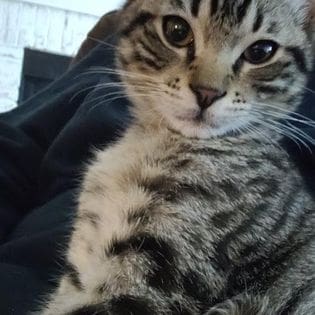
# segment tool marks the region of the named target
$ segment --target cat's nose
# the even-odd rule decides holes
[[[196,95],[198,104],[201,109],[204,110],[210,107],[216,101],[222,98],[226,95],[226,93],[216,89],[208,88],[200,86],[195,86],[191,85],[191,88],[195,95]]]

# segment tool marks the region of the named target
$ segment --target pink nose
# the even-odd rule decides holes
[[[203,86],[195,86],[191,85],[191,88],[195,95],[196,95],[198,104],[201,109],[204,110],[210,107],[213,103],[219,99],[224,97],[226,94],[226,92],[222,92],[216,89],[201,87]]]

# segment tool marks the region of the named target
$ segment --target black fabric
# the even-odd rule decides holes
[[[52,288],[60,271],[60,258],[67,239],[75,206],[74,198],[78,182],[84,165],[91,155],[92,148],[106,146],[119,137],[129,121],[128,102],[117,94],[110,96],[110,92],[121,93],[117,88],[100,89],[102,83],[117,81],[117,77],[100,72],[93,73],[88,70],[95,66],[113,67],[113,53],[109,46],[98,46],[87,58],[44,91],[11,112],[0,115],[0,315],[12,314],[23,315],[38,305],[41,296]],[[300,151],[294,143],[286,141],[285,145],[300,167],[310,184],[310,189],[313,190],[315,164],[314,157],[305,150]],[[315,118],[314,95],[309,93],[302,107],[302,111]],[[315,137],[314,128],[307,131]]]

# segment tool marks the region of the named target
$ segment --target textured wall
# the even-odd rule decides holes
[[[68,11],[43,5],[39,5],[16,0],[0,0],[0,112],[10,109],[16,106],[18,95],[23,58],[23,49],[26,47],[66,55],[73,55],[77,50],[86,34],[97,21],[98,17],[81,13]]]

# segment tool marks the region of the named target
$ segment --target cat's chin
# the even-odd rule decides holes
[[[173,119],[170,123],[170,127],[177,132],[188,138],[211,139],[209,138],[220,137],[230,134],[234,130],[227,126],[213,126],[203,121],[191,119]]]

